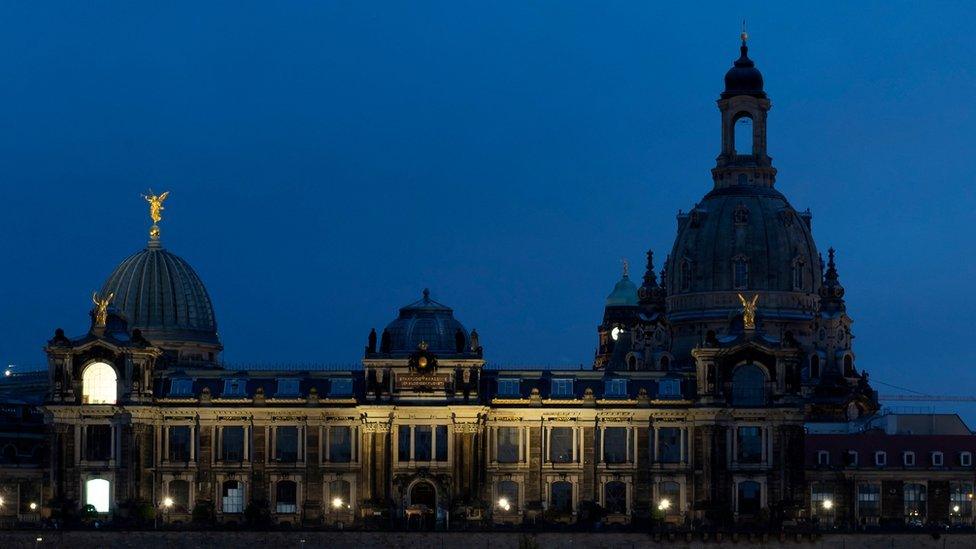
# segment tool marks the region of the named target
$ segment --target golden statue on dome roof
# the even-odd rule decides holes
[[[107,297],[99,297],[97,292],[93,292],[92,299],[96,307],[95,312],[95,322],[96,326],[103,327],[107,324],[107,310],[109,305],[114,297],[114,292],[110,292]]]
[[[742,312],[744,328],[748,330],[755,329],[755,316],[759,294],[754,295],[751,300],[747,300],[740,292],[738,295],[743,308]]]
[[[153,194],[151,188],[148,195],[142,195],[145,200],[149,203],[150,211],[150,217],[153,221],[153,225],[150,230],[150,235],[153,239],[157,239],[159,235],[159,231],[158,222],[162,220],[161,212],[164,208],[163,203],[169,195],[168,191],[158,195]]]

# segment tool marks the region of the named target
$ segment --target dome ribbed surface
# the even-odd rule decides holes
[[[113,305],[126,316],[130,329],[140,329],[145,337],[154,343],[181,342],[198,342],[219,344],[216,328],[216,322],[212,303],[204,285],[194,269],[183,259],[151,243],[149,247],[134,254],[122,261],[106,281],[101,290],[102,295],[114,292]]]
[[[411,353],[417,350],[421,342],[425,342],[429,351],[436,353],[456,353],[456,333],[459,328],[465,336],[465,350],[470,344],[469,334],[462,324],[454,318],[452,309],[431,299],[426,289],[423,298],[400,309],[398,317],[386,327],[390,337],[390,353]]]
[[[608,296],[605,303],[606,306],[638,306],[638,290],[634,283],[630,281],[628,276],[624,275],[616,284],[612,292]]]

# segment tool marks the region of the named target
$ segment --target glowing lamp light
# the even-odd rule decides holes
[[[618,341],[620,334],[622,330],[618,327],[614,327],[611,331],[611,336],[614,341]]]
[[[662,511],[666,511],[670,508],[671,504],[671,502],[666,498],[665,498],[660,501],[658,506],[658,510]]]
[[[163,500],[162,504],[164,508],[169,508],[173,506],[174,505],[174,501],[171,497],[167,497]]]
[[[498,500],[498,507],[506,511],[508,511],[511,509],[511,505],[508,499],[504,497],[503,497]]]
[[[12,372],[10,369],[6,369],[4,373],[5,376],[8,377],[12,376]]]
[[[344,503],[341,497],[335,497],[332,501],[332,507],[336,509],[338,509],[342,507]]]
[[[825,510],[829,510],[833,508],[833,503],[831,499],[825,499],[822,503],[822,505]]]
[[[34,502],[31,502],[29,505],[30,510],[35,511],[33,510],[37,510],[38,506],[38,504]]]

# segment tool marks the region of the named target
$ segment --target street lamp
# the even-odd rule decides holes
[[[952,509],[954,513],[958,514],[960,510],[960,506],[958,505],[954,505]]]
[[[666,498],[662,498],[664,499],[661,499],[658,505],[658,510],[662,511],[666,511],[670,508],[671,504],[670,500]]]
[[[831,499],[825,499],[822,503],[823,508],[828,511],[832,509],[833,505],[833,503]]]
[[[501,497],[498,501],[498,507],[505,511],[510,511],[511,507],[511,504],[507,498],[503,497]]]
[[[30,510],[32,511],[36,511],[38,507],[38,504],[35,502],[31,502],[29,505]]]

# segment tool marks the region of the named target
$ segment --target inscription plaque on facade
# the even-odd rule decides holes
[[[433,390],[442,389],[446,387],[450,380],[450,374],[410,374],[412,375],[397,376],[396,381],[396,388],[402,390]]]

